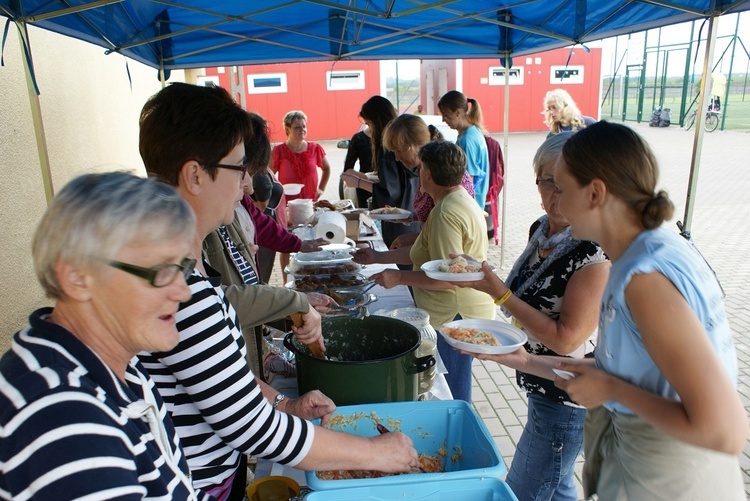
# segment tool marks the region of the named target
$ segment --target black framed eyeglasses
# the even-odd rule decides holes
[[[542,189],[549,192],[559,192],[559,190],[553,179],[536,179],[536,184]]]
[[[249,164],[245,161],[240,165],[236,165],[222,164],[218,163],[213,165],[216,167],[233,170],[240,171],[242,175],[241,179],[244,180],[246,175],[249,168]]]
[[[181,272],[186,281],[192,273],[196,264],[196,259],[184,258],[180,264],[168,264],[156,266],[152,268],[146,268],[113,260],[108,263],[110,266],[147,280],[151,286],[159,288],[167,286],[173,283],[179,272]]]

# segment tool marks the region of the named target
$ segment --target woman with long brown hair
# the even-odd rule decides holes
[[[389,100],[381,96],[373,96],[363,104],[359,115],[371,130],[373,172],[379,176],[377,181],[369,180],[364,174],[349,169],[341,175],[348,185],[372,192],[372,204],[374,209],[390,206],[413,211],[414,199],[418,189],[419,177],[415,170],[404,165],[396,160],[394,154],[383,147],[383,132],[388,124],[397,117],[397,111]],[[419,232],[419,224],[409,224],[405,224],[398,222],[384,222],[382,231],[384,243],[388,246],[400,235]]]
[[[475,99],[467,97],[459,91],[453,90],[442,96],[438,103],[438,107],[445,123],[451,128],[458,132],[456,143],[465,153],[467,158],[467,171],[473,180],[474,190],[474,198],[481,209],[485,207],[487,194],[489,189],[489,157],[486,143],[483,133],[484,128],[483,117],[480,105]]]

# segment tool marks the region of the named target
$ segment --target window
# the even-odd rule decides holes
[[[212,85],[218,87],[220,86],[219,80],[219,76],[198,76],[197,79],[197,85],[202,86],[210,86]]]
[[[582,84],[584,81],[584,66],[550,66],[550,83],[554,85],[565,84]]]
[[[505,68],[501,67],[489,67],[489,85],[494,86],[505,85]],[[509,71],[509,85],[523,85],[524,81],[524,66],[512,67]]]
[[[326,71],[326,87],[328,91],[345,90],[358,90],[365,89],[364,70],[351,70],[347,71]]]
[[[287,93],[287,77],[286,73],[270,73],[268,74],[249,74],[247,77],[247,92],[250,94]]]

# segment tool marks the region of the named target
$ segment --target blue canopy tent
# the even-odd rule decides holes
[[[715,19],[722,14],[750,9],[750,0],[252,0],[0,0],[0,16],[8,17],[3,38],[4,43],[11,22],[17,25],[27,57],[29,81],[33,82],[33,66],[26,28],[28,24],[99,45],[109,53],[119,53],[157,69],[162,80],[168,79],[170,70],[276,62],[331,61],[346,59],[410,59],[498,58],[506,67],[513,57],[696,19],[709,18],[709,33],[702,82],[707,82],[715,37]],[[696,127],[691,177],[684,223],[689,232],[703,127]],[[507,132],[508,88],[506,84],[505,152],[507,157]],[[705,109],[705,89],[701,90],[698,109]],[[49,183],[49,167],[42,165],[44,183]],[[40,158],[47,158],[44,148],[40,145]],[[47,191],[48,198],[52,197],[51,183]],[[32,103],[32,108],[38,111],[38,103]]]

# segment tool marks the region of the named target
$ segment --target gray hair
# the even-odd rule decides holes
[[[543,166],[552,161],[556,161],[560,155],[563,147],[568,140],[572,137],[575,132],[568,131],[549,136],[538,149],[534,157],[533,162],[534,171],[537,179],[539,179],[541,175]]]
[[[195,215],[190,207],[171,186],[155,180],[139,177],[127,172],[117,172],[84,174],[73,179],[55,196],[42,218],[35,232],[32,244],[32,256],[37,277],[47,296],[52,299],[61,299],[63,295],[55,270],[56,263],[61,260],[73,265],[95,269],[107,261],[114,259],[123,247],[136,240],[147,243],[163,242],[182,237],[190,241],[194,238],[196,227]]]

